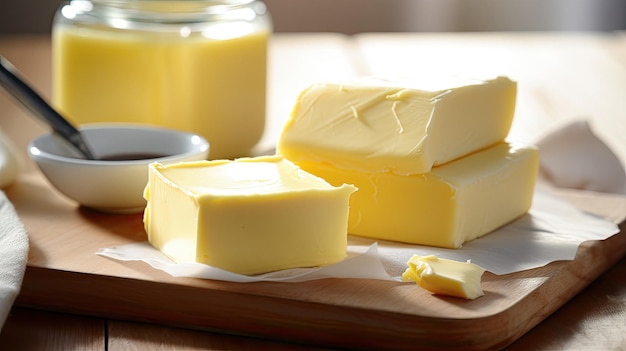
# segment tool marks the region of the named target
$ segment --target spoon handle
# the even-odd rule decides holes
[[[36,92],[18,76],[18,72],[12,64],[0,55],[0,85],[8,91],[15,99],[21,103],[37,117],[52,127],[53,131],[59,134],[65,139],[69,141],[82,155],[88,159],[95,159],[82,137],[81,133],[54,109]]]

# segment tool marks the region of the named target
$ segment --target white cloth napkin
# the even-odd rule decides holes
[[[20,290],[27,262],[29,246],[28,237],[24,228],[15,211],[13,206],[6,197],[4,192],[0,191],[0,331]]]
[[[17,177],[21,166],[16,148],[12,141],[0,130],[0,189],[2,189],[13,183]]]

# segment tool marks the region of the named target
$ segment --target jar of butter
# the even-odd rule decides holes
[[[103,122],[125,122],[153,124],[200,134],[210,142],[211,158],[233,158],[247,155],[263,134],[265,123],[267,56],[268,40],[272,31],[271,18],[263,2],[252,0],[73,0],[61,5],[55,17],[52,30],[53,56],[53,104],[76,124]]]

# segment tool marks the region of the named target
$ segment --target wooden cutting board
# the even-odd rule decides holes
[[[30,237],[29,261],[17,305],[82,314],[220,331],[338,347],[388,349],[411,349],[415,347],[438,349],[447,348],[479,349],[504,348],[565,303],[626,253],[626,235],[622,221],[626,215],[626,198],[614,195],[561,190],[555,193],[581,208],[622,224],[621,232],[604,241],[592,241],[582,244],[574,261],[554,262],[541,268],[500,276],[486,273],[483,278],[484,296],[473,301],[432,295],[412,283],[351,279],[328,279],[299,283],[235,283],[186,278],[174,278],[141,262],[120,262],[99,256],[94,253],[102,248],[146,240],[141,215],[108,215],[80,208],[54,191],[37,171],[31,171],[22,175],[16,184],[5,191],[25,225]]]

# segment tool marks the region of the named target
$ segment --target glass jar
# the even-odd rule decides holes
[[[263,2],[250,0],[74,0],[61,6],[55,17],[52,31],[53,55],[53,104],[76,124],[103,122],[124,122],[153,124],[200,134],[210,142],[210,159],[244,157],[262,136],[265,126],[267,47],[272,28],[271,19]]]

